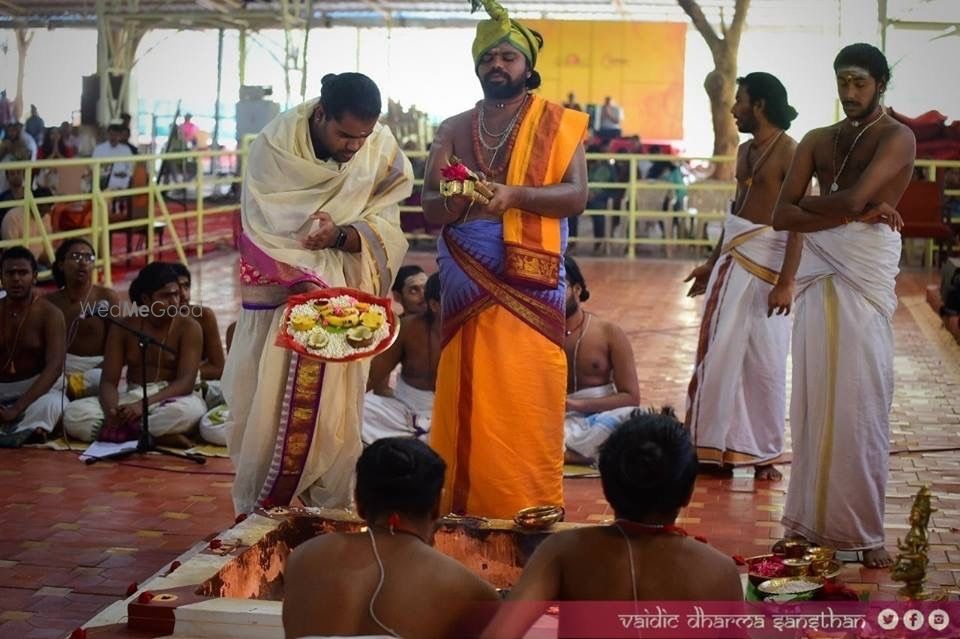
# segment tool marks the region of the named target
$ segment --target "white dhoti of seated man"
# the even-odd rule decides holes
[[[42,430],[48,434],[52,432],[60,418],[65,400],[63,396],[64,386],[62,377],[59,377],[45,393],[31,402],[14,423],[14,432],[21,432]],[[13,382],[0,383],[0,407],[6,407],[12,405],[26,394],[29,389],[39,380],[39,374],[27,379]]]
[[[566,448],[588,459],[596,460],[601,446],[617,426],[624,422],[634,411],[643,410],[635,406],[626,406],[596,413],[587,414],[576,411],[566,412],[564,423]],[[614,396],[618,391],[613,383],[607,385],[582,389],[568,395],[568,401],[593,400]]]
[[[188,395],[169,398],[150,405],[148,411],[148,422],[151,435],[155,437],[189,433],[195,430],[207,411],[206,404],[197,392]],[[99,397],[88,397],[68,403],[63,415],[64,427],[70,438],[88,442],[96,440],[105,420],[105,414]],[[118,395],[118,404],[139,404],[142,399],[144,386],[134,385]],[[170,385],[164,382],[147,384],[146,388],[148,397],[155,395]],[[131,425],[130,433],[137,432],[133,426],[139,427],[139,421]]]
[[[372,391],[367,392],[364,399],[363,428],[362,435],[365,445],[384,437],[411,436],[426,439],[429,434],[435,391],[418,389],[406,383],[402,378],[398,376],[392,397],[381,396]]]

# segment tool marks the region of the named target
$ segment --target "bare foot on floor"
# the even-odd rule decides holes
[[[723,478],[729,478],[733,476],[733,467],[729,465],[718,465],[714,464],[700,463],[698,469],[698,473],[700,474]]]
[[[891,557],[884,547],[880,547],[862,551],[864,567],[875,569],[879,569],[888,568],[894,563]]]
[[[772,481],[774,482],[783,480],[783,476],[775,466],[771,464],[765,465],[757,465],[755,468],[755,479],[762,481]]]

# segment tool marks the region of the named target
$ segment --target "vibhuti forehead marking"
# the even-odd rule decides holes
[[[838,79],[852,80],[865,79],[872,77],[871,73],[865,68],[853,65],[849,65],[840,68],[835,72]]]

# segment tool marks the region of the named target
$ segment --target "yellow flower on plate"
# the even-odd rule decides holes
[[[309,331],[316,326],[316,318],[309,315],[299,315],[291,318],[290,322],[295,331]]]
[[[360,319],[362,325],[372,330],[375,330],[383,324],[385,320],[384,316],[380,312],[373,310],[369,310],[361,314]]]

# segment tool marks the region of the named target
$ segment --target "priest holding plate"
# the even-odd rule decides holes
[[[408,247],[400,226],[399,204],[412,193],[412,168],[389,129],[377,123],[381,112],[380,92],[372,80],[358,72],[324,76],[320,97],[277,116],[251,144],[241,207],[243,234],[240,239],[242,308],[223,376],[223,391],[235,422],[227,443],[236,472],[232,496],[237,513],[248,513],[256,507],[286,507],[296,496],[309,506],[341,508],[352,505],[351,482],[361,449],[361,414],[370,358],[387,347],[396,334],[396,321],[385,298]]]
[[[482,0],[490,19],[479,22],[472,48],[474,70],[485,96],[475,107],[440,124],[425,171],[423,210],[429,222],[445,224],[438,248],[442,313],[442,350],[439,362],[430,444],[443,457],[448,469],[440,507],[443,512],[510,519],[523,508],[561,506],[566,383],[564,254],[568,234],[566,218],[582,213],[587,198],[586,167],[583,144],[588,115],[549,102],[532,93],[542,82],[535,69],[543,37],[513,19],[496,0]]]

